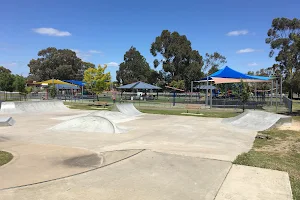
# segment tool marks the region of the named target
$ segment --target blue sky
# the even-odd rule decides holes
[[[1,13],[0,24],[0,64],[8,68],[14,73],[27,75],[29,71],[27,65],[32,58],[37,58],[37,51],[49,47],[74,49],[82,59],[96,64],[103,64],[108,63],[108,68],[115,80],[115,72],[118,68],[118,64],[122,62],[124,54],[131,46],[135,46],[153,67],[154,58],[150,53],[150,47],[155,38],[165,29],[186,35],[191,42],[193,48],[199,51],[201,55],[217,51],[227,57],[227,65],[243,72],[269,67],[274,63],[274,59],[268,57],[269,47],[265,42],[266,34],[271,25],[272,19],[277,17],[300,18],[300,0],[283,1],[273,0],[254,0],[250,1],[236,0],[202,1],[190,0],[180,1],[176,0],[172,1],[153,0],[149,1],[135,0],[128,1],[116,0],[60,0],[44,1],[36,0],[20,1],[12,0],[8,1],[0,0],[0,9]]]

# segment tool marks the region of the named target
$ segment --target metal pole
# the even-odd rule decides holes
[[[191,81],[191,101],[192,103],[192,99],[193,87],[193,81]]]
[[[83,101],[83,85],[82,88],[82,92],[81,90],[82,96],[82,103]]]
[[[282,76],[280,76],[280,104],[282,104]]]
[[[278,95],[278,80],[276,77],[276,94],[275,98],[276,104],[276,112],[277,114],[278,107],[278,103],[277,99]]]
[[[255,81],[255,100],[257,103],[257,83]]]
[[[210,109],[212,109],[212,80],[211,82],[210,86],[211,84],[210,95]]]
[[[205,104],[207,107],[208,103],[208,77],[207,75],[207,78],[206,87],[207,85],[206,90],[206,95]]]
[[[274,82],[272,78],[272,82],[271,85],[272,83],[271,88],[271,92],[270,101],[272,107],[273,104],[273,92]]]

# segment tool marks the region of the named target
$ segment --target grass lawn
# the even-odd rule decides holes
[[[107,107],[99,106],[92,106],[88,104],[92,104],[90,103],[84,103],[68,102],[64,102],[65,105],[69,107],[67,108],[73,109],[88,110],[107,110],[111,109],[112,106],[105,106]]]
[[[11,153],[3,151],[0,151],[0,166],[1,166],[11,161],[13,157],[13,155]]]
[[[259,133],[270,135],[271,139],[255,139],[254,144],[252,148],[248,153],[244,153],[238,156],[234,162],[235,164],[251,166],[276,170],[285,171],[289,173],[293,194],[294,199],[300,199],[300,131],[299,131],[272,129],[273,130],[267,130]]]
[[[190,116],[205,117],[220,118],[224,118],[233,117],[239,115],[241,112],[241,110],[229,109],[211,109],[213,110],[205,109],[201,109],[199,110],[195,109],[191,109],[188,111],[191,115],[183,114],[181,113],[187,113],[187,110],[183,108],[178,107],[176,108],[156,107],[146,106],[139,106],[136,104],[138,110],[139,110],[144,113],[155,114],[171,115]],[[71,109],[92,110],[111,110],[113,106],[111,104],[104,109],[102,106],[94,106],[88,105],[91,103],[82,103],[68,102],[64,102],[65,106],[66,105]],[[196,115],[192,115],[193,114],[197,114]]]
[[[196,110],[198,109],[190,110],[188,112],[191,114],[198,114],[196,115],[181,114],[183,113],[187,113],[187,109],[174,109],[160,108],[140,107],[138,108],[141,112],[146,113],[154,114],[171,115],[190,116],[205,117],[220,118],[224,118],[233,117],[238,115],[242,113],[240,112],[232,109],[228,110],[214,109],[212,110],[204,109]]]

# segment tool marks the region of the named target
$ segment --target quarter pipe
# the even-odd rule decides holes
[[[115,105],[113,111],[117,111],[122,113],[128,116],[138,116],[143,114],[138,110],[135,107],[132,103],[118,103],[116,104]]]
[[[284,123],[291,123],[293,119],[289,116],[288,116],[261,111],[246,110],[245,112],[235,117],[226,119],[223,120],[223,123],[227,123],[237,127],[240,127],[244,129],[248,129],[258,131],[262,131],[271,128],[275,127]]]

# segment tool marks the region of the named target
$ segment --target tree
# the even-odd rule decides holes
[[[32,59],[28,65],[30,69],[30,77],[34,78],[38,81],[46,80],[54,78],[55,79],[65,80],[72,79],[83,80],[83,70],[84,65],[80,58],[77,57],[75,52],[71,50],[67,49],[57,49],[53,47],[49,47],[38,52],[39,59]]]
[[[154,84],[153,85],[157,83],[159,80],[159,78],[160,74],[155,70],[151,69],[149,73],[148,80],[146,81],[150,84]]]
[[[49,91],[50,97],[54,99],[56,97],[57,93],[55,86],[51,85],[49,88]]]
[[[13,85],[14,91],[16,91],[21,93],[25,93],[26,80],[23,76],[17,75],[16,74],[14,80]]]
[[[103,92],[105,90],[109,89],[111,78],[110,72],[106,73],[105,72],[107,65],[104,65],[104,67],[102,67],[99,64],[97,68],[88,68],[84,73],[84,81],[86,82],[86,86],[88,90],[94,94],[99,94]]]
[[[123,62],[119,65],[119,69],[116,73],[118,82],[124,84],[128,84],[134,82],[140,81],[147,82],[147,81],[150,75],[151,77],[151,72],[150,67],[146,60],[135,47],[132,46],[124,55],[124,62]]]
[[[205,65],[204,66],[204,70],[207,70],[209,67],[208,75],[212,74],[219,70],[219,67],[223,66],[226,62],[227,64],[226,57],[222,55],[217,52],[212,53],[214,54],[210,54],[206,53],[204,61]]]
[[[266,41],[267,44],[270,44],[271,50],[269,56],[272,57],[275,55],[275,61],[278,63],[272,67],[274,68],[272,69],[280,71],[286,83],[285,84],[289,89],[289,95],[291,98],[293,91],[292,93],[293,77],[295,72],[299,70],[300,66],[300,52],[298,48],[298,43],[300,36],[300,20],[295,18],[294,19],[282,18],[275,18],[272,22],[272,27],[268,31]]]
[[[180,89],[185,90],[185,85],[184,80],[179,80],[177,81],[173,80],[170,84],[171,87],[174,87]]]
[[[5,68],[2,65],[0,68],[0,91],[8,91],[12,92],[14,89],[13,84],[14,80],[14,76],[9,69]]]
[[[156,57],[159,54],[164,58],[159,61],[158,59],[153,60],[155,69],[160,64],[162,64],[162,67],[165,72],[170,73],[172,80],[184,80],[185,86],[189,88],[192,80],[196,80],[200,79],[203,75],[201,71],[203,64],[203,60],[201,56],[198,51],[192,49],[190,42],[185,35],[181,35],[177,32],[172,32],[172,33],[167,30],[163,30],[160,36],[156,37],[155,41],[152,43],[150,51],[152,55]]]
[[[8,69],[2,66],[0,66],[0,74],[3,73],[10,73],[12,72]]]
[[[243,106],[243,113],[245,109],[245,104],[246,104],[250,96],[250,92],[249,87],[247,83],[243,82],[243,81],[242,79],[240,83],[241,85],[241,90],[239,96]]]

